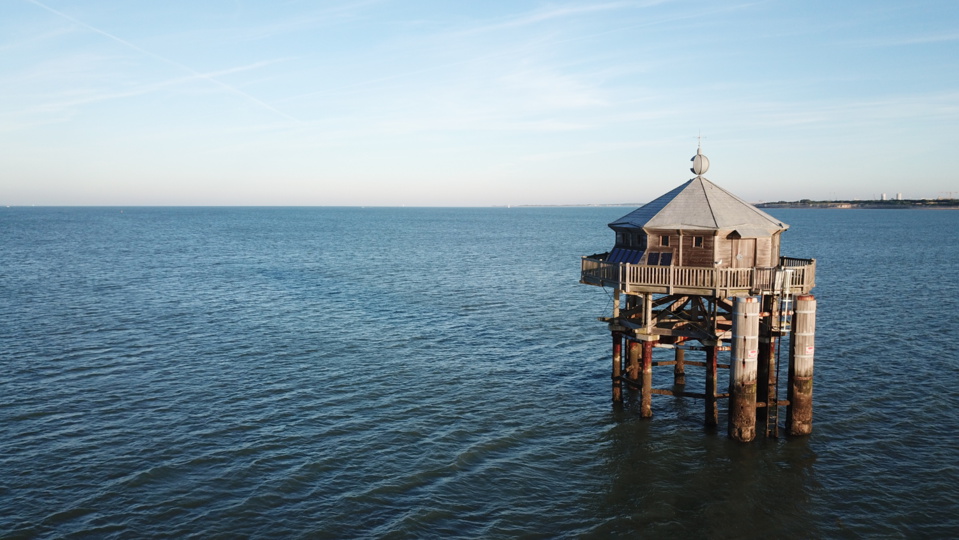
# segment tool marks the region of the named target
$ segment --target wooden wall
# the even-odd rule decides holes
[[[645,238],[639,231],[628,235],[617,235],[617,246],[645,251],[646,254],[639,264],[647,264],[649,253],[672,253],[672,265],[681,266],[729,268],[742,267],[774,267],[779,264],[780,248],[780,232],[769,237],[742,239],[733,231],[693,230],[683,230],[681,236],[678,230],[649,231]],[[743,258],[737,261],[735,250],[744,251]],[[663,246],[661,241],[662,237],[668,237],[669,246]],[[714,261],[723,261],[717,265]]]

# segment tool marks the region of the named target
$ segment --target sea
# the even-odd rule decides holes
[[[0,538],[959,538],[959,368],[959,211],[774,209],[769,212],[792,227],[783,236],[783,255],[818,260],[813,434],[736,443],[726,436],[725,402],[720,402],[720,428],[705,428],[702,400],[654,395],[652,419],[641,419],[635,394],[620,407],[611,403],[611,338],[601,318],[612,313],[611,290],[579,284],[580,257],[610,250],[615,236],[606,225],[633,209],[621,207],[427,208],[15,207],[0,209]],[[687,389],[703,392],[703,368],[689,366]],[[653,370],[654,387],[672,387],[671,367]]]

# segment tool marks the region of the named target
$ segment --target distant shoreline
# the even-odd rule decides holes
[[[753,206],[760,208],[798,208],[849,209],[959,209],[959,199],[929,199],[907,200],[854,200],[832,201],[815,201],[803,199],[799,201],[782,201],[758,203]]]
[[[752,203],[756,208],[782,208],[805,209],[815,208],[826,209],[942,209],[959,210],[959,199],[930,199],[908,200],[857,200],[835,201],[816,201],[803,199],[799,201],[784,201]],[[641,207],[648,203],[598,203],[594,204],[534,204],[500,205],[504,207],[524,208],[549,207]]]

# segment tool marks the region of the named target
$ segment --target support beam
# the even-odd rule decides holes
[[[811,434],[812,428],[813,402],[812,404],[814,366],[816,299],[811,295],[796,296],[791,338],[788,381],[788,400],[790,404],[787,408],[787,434],[799,436]]]

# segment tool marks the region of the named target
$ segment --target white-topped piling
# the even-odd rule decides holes
[[[811,295],[796,296],[791,338],[791,344],[789,362],[788,384],[787,433],[791,435],[809,435],[812,429],[813,402],[812,404],[815,337],[816,299]]]
[[[749,442],[755,438],[756,428],[757,363],[759,352],[759,332],[760,304],[754,297],[736,297],[733,309],[730,375],[729,382],[729,400],[728,429],[729,437],[742,442]]]

